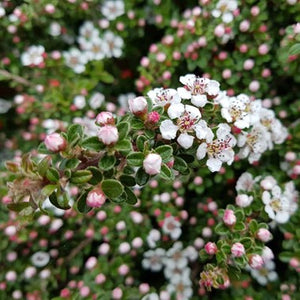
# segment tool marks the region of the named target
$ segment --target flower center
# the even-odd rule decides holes
[[[223,151],[229,148],[230,148],[230,146],[229,144],[232,138],[231,139],[230,137],[225,140],[224,139],[214,140],[212,143],[208,144],[207,145],[207,152],[210,157],[216,157]]]
[[[279,199],[273,199],[270,203],[271,208],[276,212],[280,211],[282,207],[281,208],[281,203]]]
[[[198,119],[198,118],[193,117],[189,112],[184,112],[184,114],[178,119],[177,124],[180,129],[180,131],[191,131],[191,130],[196,123],[197,123]]]

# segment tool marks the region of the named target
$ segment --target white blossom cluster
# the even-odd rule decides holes
[[[275,116],[274,112],[268,109],[262,107],[260,100],[252,100],[247,96],[243,94],[233,97],[226,96],[226,92],[220,91],[220,85],[217,81],[206,78],[202,78],[192,74],[188,74],[180,77],[180,81],[184,86],[177,89],[167,89],[157,88],[148,92],[148,96],[152,101],[154,106],[160,106],[164,107],[167,113],[167,118],[162,121],[160,127],[160,131],[163,139],[167,140],[171,140],[175,139],[182,148],[189,149],[196,145],[198,146],[196,154],[199,161],[207,157],[206,165],[213,172],[219,171],[223,163],[232,164],[236,155],[240,158],[244,158],[248,157],[249,162],[252,163],[260,159],[262,153],[269,149],[273,149],[273,145],[283,143],[288,134],[287,130]],[[207,117],[206,110],[209,103],[209,109],[220,107],[222,117],[225,119],[227,123],[212,124],[208,124],[206,120]],[[237,129],[239,133],[236,137],[231,133],[233,128]],[[241,149],[236,154],[233,149],[236,145]]]
[[[122,38],[116,35],[112,32],[108,30],[100,37],[100,32],[94,25],[91,21],[86,21],[79,29],[79,35],[77,39],[80,49],[74,47],[63,53],[64,58],[67,65],[68,66],[73,69],[75,73],[81,73],[85,71],[85,66],[89,61],[100,60],[105,58],[120,57],[122,54],[122,48],[124,43]]]
[[[234,17],[233,12],[238,9],[238,1],[236,0],[219,0],[215,8],[212,12],[213,17],[218,18],[220,17],[224,23],[229,23],[233,21]]]
[[[34,45],[29,47],[28,47],[26,51],[22,53],[21,57],[21,61],[24,67],[25,66],[37,66],[44,62],[44,58],[43,56],[45,52],[45,48],[41,45],[36,46]]]
[[[193,296],[192,282],[190,278],[191,272],[191,268],[187,265],[191,262],[196,261],[198,254],[195,248],[191,246],[184,248],[181,242],[176,242],[171,248],[167,250],[167,251],[161,248],[157,248],[154,250],[149,250],[144,253],[144,258],[142,261],[142,265],[144,269],[148,269],[154,272],[163,271],[168,283],[167,284],[165,294],[172,295],[176,295],[177,299],[189,299]],[[149,299],[160,299],[156,293],[152,293],[147,295],[143,298],[144,300]]]
[[[238,194],[236,198],[236,204],[241,207],[246,207],[252,204],[253,198],[252,194],[255,189],[258,189],[261,195],[261,199],[264,205],[264,210],[272,221],[280,224],[288,222],[290,218],[296,211],[298,206],[298,193],[293,182],[291,181],[285,184],[284,187],[280,187],[277,181],[273,176],[260,177],[253,178],[252,174],[246,172],[241,175],[237,182],[236,187]]]

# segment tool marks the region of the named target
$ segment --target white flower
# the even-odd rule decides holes
[[[281,190],[279,186],[274,186],[272,189],[271,193],[267,191],[264,191],[262,197],[263,202],[265,205],[265,210],[268,215],[270,218],[278,223],[286,223],[289,219],[290,215],[289,212],[289,208],[290,204],[288,198],[283,195]]]
[[[190,275],[191,271],[189,267],[179,268],[171,268],[165,267],[164,272],[164,274],[166,278],[170,283],[175,284],[182,282],[188,285],[191,284]]]
[[[216,18],[221,17],[222,15],[222,20],[224,23],[228,23],[232,22],[233,18],[234,18],[232,12],[238,8],[238,2],[235,0],[219,0],[219,1],[216,6],[216,10],[215,8],[212,12],[212,15]]]
[[[122,54],[122,48],[124,43],[122,38],[114,34],[110,31],[106,31],[103,37],[104,43],[105,41],[108,45],[109,49],[107,56],[108,57],[115,57],[117,58],[121,56]]]
[[[180,77],[180,81],[185,87],[178,88],[177,91],[180,97],[184,99],[191,99],[191,103],[198,107],[204,107],[207,102],[208,97],[212,98],[217,97],[220,91],[219,86],[221,85],[217,81],[206,78],[197,77],[196,75],[192,74],[188,74]]]
[[[34,266],[38,267],[42,267],[46,266],[49,262],[50,260],[50,256],[47,252],[39,251],[37,252],[31,256],[31,261]]]
[[[124,3],[123,1],[118,0],[116,1],[105,1],[101,8],[101,13],[109,20],[114,20],[118,17],[124,14],[125,10]]]
[[[164,265],[165,263],[166,268],[173,270],[177,269],[181,270],[187,267],[188,263],[188,260],[186,256],[184,255],[182,242],[176,242],[166,253],[166,255],[163,260]]]
[[[258,111],[260,107],[260,101],[251,101],[249,97],[243,94],[236,97],[224,97],[219,101],[222,107],[221,111],[222,117],[226,119],[227,122],[232,123],[237,127],[241,129],[247,128],[258,121]]]
[[[146,173],[150,175],[155,175],[160,173],[162,163],[162,159],[160,155],[156,153],[151,153],[147,155],[143,162],[143,167]]]
[[[252,163],[259,160],[263,152],[267,150],[270,145],[271,141],[271,137],[269,133],[264,126],[260,125],[261,124],[257,124],[252,127],[250,132],[242,131],[242,133],[238,136],[238,140],[237,145],[241,148],[238,154],[239,158],[244,158],[248,157],[249,162]]]
[[[96,38],[91,41],[86,43],[84,49],[88,58],[90,61],[95,60],[101,60],[108,56],[109,56],[109,48],[108,43],[103,40],[99,38]]]
[[[86,106],[86,102],[85,97],[81,95],[78,95],[74,97],[73,102],[76,107],[76,108],[81,109],[82,109]]]
[[[275,267],[275,263],[271,260],[265,262],[264,266],[260,269],[259,270],[251,269],[251,276],[256,279],[257,282],[262,285],[266,285],[269,282],[276,281],[278,278],[278,276],[276,272],[274,271]]]
[[[61,25],[57,22],[52,22],[50,25],[49,30],[49,34],[54,37],[56,37],[60,35],[61,33]]]
[[[126,94],[122,94],[118,96],[118,103],[120,104],[121,108],[122,108],[126,111],[130,110],[129,109],[129,108],[128,104],[130,99],[133,99],[137,97],[134,93],[130,93]]]
[[[251,191],[255,182],[251,173],[246,172],[242,174],[237,181],[236,186],[236,191]]]
[[[87,57],[84,53],[79,50],[75,48],[71,48],[68,52],[63,52],[64,60],[65,58],[66,65],[73,69],[75,73],[81,73],[85,71],[85,65],[88,61]]]
[[[220,170],[222,163],[226,163],[229,165],[231,165],[234,159],[234,152],[232,148],[236,145],[236,140],[232,134],[230,133],[231,129],[228,124],[221,123],[218,127],[216,134],[218,138],[209,143],[205,142],[200,145],[197,150],[197,158],[200,160],[204,158],[207,154],[208,158],[206,164],[211,172],[215,172]]]
[[[87,117],[80,118],[78,117],[76,118],[74,118],[73,121],[74,124],[79,124],[83,126],[84,128],[84,133],[88,136],[96,136],[98,132],[99,128],[95,123],[94,119],[90,119]]]
[[[11,107],[11,102],[5,100],[0,98],[0,114],[3,114],[7,112]]]
[[[95,93],[91,96],[91,97],[88,102],[91,108],[95,110],[101,107],[102,104],[104,103],[105,97],[102,93],[97,92]]]
[[[163,232],[169,235],[173,240],[177,240],[180,236],[182,232],[180,222],[176,220],[173,216],[172,216],[165,218],[162,228]]]
[[[157,293],[151,293],[146,295],[140,300],[160,300],[160,299]]]
[[[207,127],[206,121],[200,121],[201,114],[198,108],[190,105],[184,105],[181,103],[176,104],[171,104],[168,110],[168,114],[171,119],[175,120],[176,125],[170,120],[165,120],[161,123],[160,127],[160,131],[164,139],[170,140],[176,138],[177,131],[181,132],[177,140],[177,141],[183,148],[187,149],[191,147],[195,138],[191,134],[195,133],[198,139],[211,139],[212,135],[211,129]]]
[[[267,130],[271,133],[271,137],[272,141],[276,144],[280,144],[284,142],[288,135],[288,133],[287,129],[283,126],[279,120],[275,118],[275,114],[274,111],[264,108],[263,107],[260,111],[259,118],[260,116],[260,122],[263,126],[267,128]]]
[[[186,284],[183,282],[179,282],[175,284],[173,284],[171,283],[167,285],[167,291],[172,295],[176,296],[176,299],[185,299],[187,300],[191,298],[193,294],[193,290],[191,286],[191,284]]]
[[[27,51],[22,54],[21,57],[21,61],[24,66],[37,65],[41,64],[44,60],[43,55],[45,53],[45,49],[43,46],[39,45],[40,46],[30,46],[27,50]]]
[[[150,250],[144,253],[144,258],[142,261],[142,265],[144,269],[149,269],[152,271],[156,272],[162,270],[163,266],[163,258],[165,255],[165,250],[161,248],[158,248],[154,250]]]
[[[176,103],[180,103],[181,101],[181,99],[175,89],[170,89],[156,88],[154,89],[149,91],[147,94],[152,101],[155,107],[156,106],[164,106],[168,104]]]
[[[152,248],[156,247],[156,242],[158,242],[159,241],[161,237],[161,232],[156,229],[152,229],[149,233],[146,239],[148,244],[150,248]]]
[[[3,8],[1,4],[0,5],[0,18],[4,16],[6,13],[5,9]]]
[[[198,258],[198,253],[195,248],[196,247],[190,246],[189,246],[183,250],[183,254],[187,257],[189,261],[193,262],[194,261]]]
[[[95,27],[93,23],[89,21],[86,21],[79,29],[79,35],[78,40],[77,38],[79,44],[82,49],[85,49],[85,45],[86,43],[94,40],[99,38],[99,30],[96,28]]]

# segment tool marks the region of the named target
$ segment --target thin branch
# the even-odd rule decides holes
[[[91,238],[84,240],[75,247],[71,252],[65,259],[65,263],[67,263],[71,261],[81,250],[93,241],[93,239]]]
[[[1,69],[0,70],[0,75],[1,75],[9,79],[13,79],[12,80],[17,82],[23,85],[28,86],[32,86],[33,84],[29,81],[17,75],[12,74],[5,70]]]

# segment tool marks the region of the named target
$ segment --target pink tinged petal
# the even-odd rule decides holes
[[[207,98],[206,95],[195,95],[197,96],[192,96],[191,101],[191,103],[198,107],[203,107],[205,106],[207,102]]]
[[[178,132],[178,127],[176,125],[175,126],[171,120],[166,120],[162,122],[160,126],[160,130],[161,134],[164,139],[169,140],[174,139],[176,136],[177,130]]]
[[[207,145],[206,143],[202,143],[202,145],[201,143],[199,147],[198,147],[196,155],[198,160],[199,160],[203,159],[206,155],[207,151]]]
[[[192,97],[191,92],[182,87],[178,88],[177,87],[177,92],[180,98],[181,97],[183,99],[190,99]]]
[[[177,141],[184,149],[188,149],[193,145],[194,137],[185,133],[181,133],[177,139]]]
[[[173,104],[172,103],[168,109],[168,114],[171,119],[174,119],[180,117],[183,113],[185,109],[183,104],[181,103],[174,104],[176,103]]]
[[[211,172],[216,172],[220,170],[222,165],[222,164],[221,160],[215,158],[212,158],[208,159],[206,164]]]

